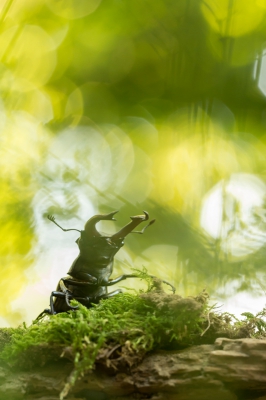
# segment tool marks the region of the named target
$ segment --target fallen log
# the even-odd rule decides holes
[[[208,399],[223,400],[266,400],[266,339],[239,339],[217,338],[214,344],[192,346],[181,350],[157,351],[147,353],[141,362],[135,367],[115,371],[96,361],[94,370],[80,377],[67,396],[67,400],[125,400],[138,399],[167,400],[204,400]],[[24,353],[24,357],[38,357],[39,363],[35,359],[34,366],[27,370],[15,370],[2,363],[0,370],[0,399],[25,400],[58,400],[61,392],[65,385],[71,378],[73,366],[71,349],[60,346],[40,345],[38,351],[32,348]],[[40,356],[49,353],[49,358]]]

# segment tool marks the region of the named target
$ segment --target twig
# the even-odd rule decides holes
[[[206,329],[202,332],[200,336],[202,337],[210,327],[211,324],[210,319],[210,311],[207,316],[208,321],[208,325]]]

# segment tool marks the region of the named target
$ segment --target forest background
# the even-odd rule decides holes
[[[119,210],[116,224],[109,222],[98,226],[110,235],[129,221],[129,217],[147,210],[157,222],[142,235],[131,235],[116,257],[113,277],[134,268],[146,267],[149,272],[174,284],[181,295],[195,295],[205,288],[213,300],[229,312],[258,311],[265,305],[266,199],[266,0],[125,0],[7,0],[0,2],[0,191],[1,326],[16,326],[24,321],[30,323],[48,304],[50,295],[60,277],[65,276],[78,251],[75,232],[64,233],[47,219],[47,214],[53,214],[63,227],[81,229],[92,215]],[[132,279],[123,284],[129,288],[142,288],[141,283]]]

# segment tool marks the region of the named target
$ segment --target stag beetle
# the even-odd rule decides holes
[[[109,293],[106,288],[128,278],[139,277],[135,274],[124,274],[114,279],[110,279],[113,269],[113,264],[114,256],[124,244],[125,237],[130,233],[136,233],[143,234],[147,227],[153,224],[155,220],[150,221],[141,231],[133,231],[140,223],[149,219],[149,213],[143,210],[144,214],[131,217],[131,221],[116,233],[111,236],[105,236],[98,232],[95,225],[102,220],[108,220],[115,221],[114,215],[119,211],[114,211],[108,214],[94,216],[87,221],[83,230],[71,229],[64,229],[56,222],[54,216],[48,215],[47,218],[65,232],[73,230],[80,232],[80,237],[75,241],[78,245],[80,252],[78,256],[72,264],[68,272],[68,276],[61,278],[55,291],[52,292],[50,298],[50,309],[46,309],[37,317],[37,321],[43,314],[55,314],[79,308],[70,304],[70,299],[75,299],[88,308],[94,303],[98,303],[102,299],[107,299],[121,292],[121,288]],[[175,289],[169,282],[161,281],[171,286],[174,293]]]

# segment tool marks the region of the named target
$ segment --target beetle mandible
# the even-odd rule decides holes
[[[84,230],[72,229],[64,229],[56,222],[54,216],[48,215],[48,219],[54,223],[65,232],[73,230],[80,232],[80,237],[75,241],[78,245],[80,252],[78,256],[72,264],[68,272],[68,276],[61,278],[57,286],[56,291],[51,292],[50,301],[50,309],[46,309],[36,318],[38,319],[44,314],[55,314],[71,310],[75,310],[79,306],[71,306],[70,300],[75,299],[88,308],[94,303],[98,303],[102,299],[107,299],[121,292],[121,288],[109,293],[106,288],[128,278],[139,277],[135,274],[124,274],[114,279],[110,279],[113,269],[113,264],[114,256],[124,244],[125,237],[130,233],[136,233],[143,234],[147,227],[153,224],[156,220],[151,220],[141,231],[133,231],[140,223],[149,219],[149,212],[143,211],[144,215],[138,215],[130,217],[131,221],[116,233],[110,236],[106,236],[97,231],[96,224],[102,220],[108,220],[115,221],[114,215],[119,211],[114,211],[108,214],[95,215],[86,222]],[[174,293],[175,289],[169,282],[161,281],[171,286]],[[152,274],[148,276],[154,277]]]

